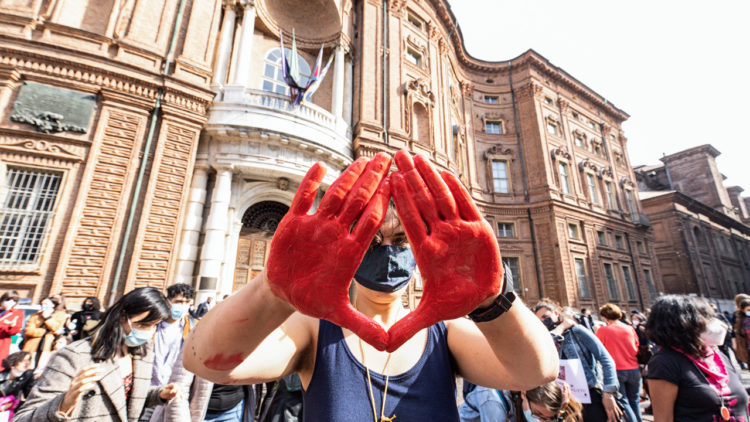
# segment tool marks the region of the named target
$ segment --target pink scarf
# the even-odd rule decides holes
[[[722,396],[730,395],[729,380],[729,376],[724,362],[718,353],[715,352],[712,347],[705,347],[703,357],[698,359],[678,349],[674,349],[688,358],[700,369],[711,386]]]

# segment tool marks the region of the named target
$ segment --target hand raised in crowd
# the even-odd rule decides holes
[[[423,296],[418,308],[390,328],[388,351],[394,351],[420,330],[443,320],[454,319],[466,315],[481,305],[488,306],[494,297],[501,291],[503,279],[503,269],[499,250],[492,227],[482,217],[470,196],[461,183],[451,172],[438,173],[427,160],[418,155],[413,160],[408,152],[400,151],[394,157],[399,170],[391,175],[393,195],[396,206],[424,282]]]
[[[386,349],[387,334],[380,325],[355,310],[349,302],[348,287],[370,243],[383,221],[390,195],[389,185],[386,178],[392,160],[387,154],[379,153],[371,161],[361,158],[352,163],[329,188],[315,213],[308,215],[326,171],[321,162],[313,165],[300,184],[289,211],[279,224],[272,241],[265,274],[272,291],[299,311],[310,316],[328,320],[353,331],[362,339],[380,350]]]
[[[620,421],[623,415],[623,411],[616,402],[615,393],[606,393],[606,392],[602,394],[602,402],[604,406],[605,410],[607,414],[607,422],[616,422]]]
[[[162,387],[159,393],[159,396],[163,401],[167,402],[173,399],[178,396],[179,392],[179,388],[173,383],[171,383],[163,387]]]
[[[85,393],[93,388],[95,383],[99,381],[103,375],[100,370],[98,365],[91,365],[82,369],[73,379],[70,386],[63,399],[60,406],[59,411],[65,414],[67,414],[73,410],[83,395]]]

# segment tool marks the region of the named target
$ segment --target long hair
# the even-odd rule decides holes
[[[87,301],[91,301],[92,305],[92,311],[100,311],[101,309],[101,305],[98,297],[94,296],[89,296],[91,297],[87,297],[84,299],[84,303]],[[81,305],[82,310],[83,309],[83,305]]]
[[[582,411],[582,405],[575,400],[571,395],[565,402],[562,389],[556,381],[553,381],[528,391],[526,391],[526,397],[529,402],[540,406],[544,406],[547,411],[556,415],[559,422],[583,422]],[[520,411],[518,420],[525,420]],[[521,409],[520,405],[516,408]]]
[[[668,295],[660,298],[653,304],[650,315],[646,324],[646,333],[650,340],[660,346],[678,349],[696,358],[700,358],[704,345],[700,337],[701,333],[705,330],[707,324],[714,315],[713,311],[706,302],[693,297],[678,295]]]
[[[134,290],[126,294],[110,307],[102,316],[91,338],[92,357],[96,363],[114,358],[123,345],[126,334],[121,323],[123,317],[131,318],[137,314],[148,313],[140,322],[148,323],[167,319],[170,315],[170,309],[165,297],[158,289],[151,287],[142,287]],[[146,345],[128,348],[130,355],[143,356],[146,352]]]
[[[15,290],[11,290],[4,292],[0,298],[0,302],[7,300],[14,300],[17,304],[19,300],[19,295],[17,291]]]

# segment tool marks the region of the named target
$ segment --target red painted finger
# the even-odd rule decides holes
[[[402,174],[398,171],[391,174],[391,188],[396,208],[409,240],[414,245],[423,242],[427,235],[425,224],[413,199],[408,190]]]
[[[456,219],[459,215],[455,201],[451,192],[448,187],[430,162],[422,156],[418,155],[414,157],[414,162],[417,170],[426,184],[437,206],[437,210],[443,219]]]
[[[386,153],[378,153],[368,164],[350,191],[340,211],[340,220],[345,223],[349,224],[359,217],[367,205],[390,168],[391,159]]]
[[[308,171],[299,186],[293,200],[290,208],[290,212],[297,215],[306,215],[313,203],[319,186],[326,173],[326,167],[324,163],[320,162],[316,162]]]
[[[330,321],[342,327],[349,329],[364,341],[381,351],[385,350],[388,344],[388,335],[384,329],[377,323],[356,310],[349,303],[345,307],[339,308],[335,314],[330,317]]]
[[[431,326],[439,321],[433,318],[425,312],[426,308],[419,309],[419,308],[395,323],[388,331],[388,344],[385,350],[390,353],[396,350],[417,333],[424,328]]]
[[[444,170],[441,174],[442,178],[450,190],[457,205],[457,207],[462,218],[467,221],[479,221],[482,217],[468,192],[460,181],[451,173]]]
[[[387,176],[383,181],[355,226],[352,235],[358,243],[365,245],[369,244],[381,226],[385,218],[390,198],[390,180]]]
[[[351,164],[336,180],[329,188],[321,201],[317,212],[325,216],[335,215],[338,212],[346,197],[364,169],[368,161],[365,157],[360,157]]]
[[[404,150],[396,152],[395,160],[400,172],[404,176],[406,184],[409,186],[408,191],[414,198],[414,202],[423,218],[429,226],[431,222],[435,221],[439,218],[434,201],[427,186],[416,168],[410,154]]]

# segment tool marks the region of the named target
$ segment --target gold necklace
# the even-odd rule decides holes
[[[392,422],[396,417],[395,413],[389,418],[385,416],[384,412],[385,408],[388,388],[389,376],[387,373],[387,369],[391,358],[392,353],[388,353],[388,355],[382,373],[385,377],[385,381],[382,404],[381,405],[380,420],[378,420],[374,396],[372,387],[370,371],[366,364],[363,344],[362,339],[358,337],[363,366],[365,366],[367,376],[370,399],[372,407],[374,422]],[[358,298],[355,298],[354,308],[358,310],[357,301]]]

